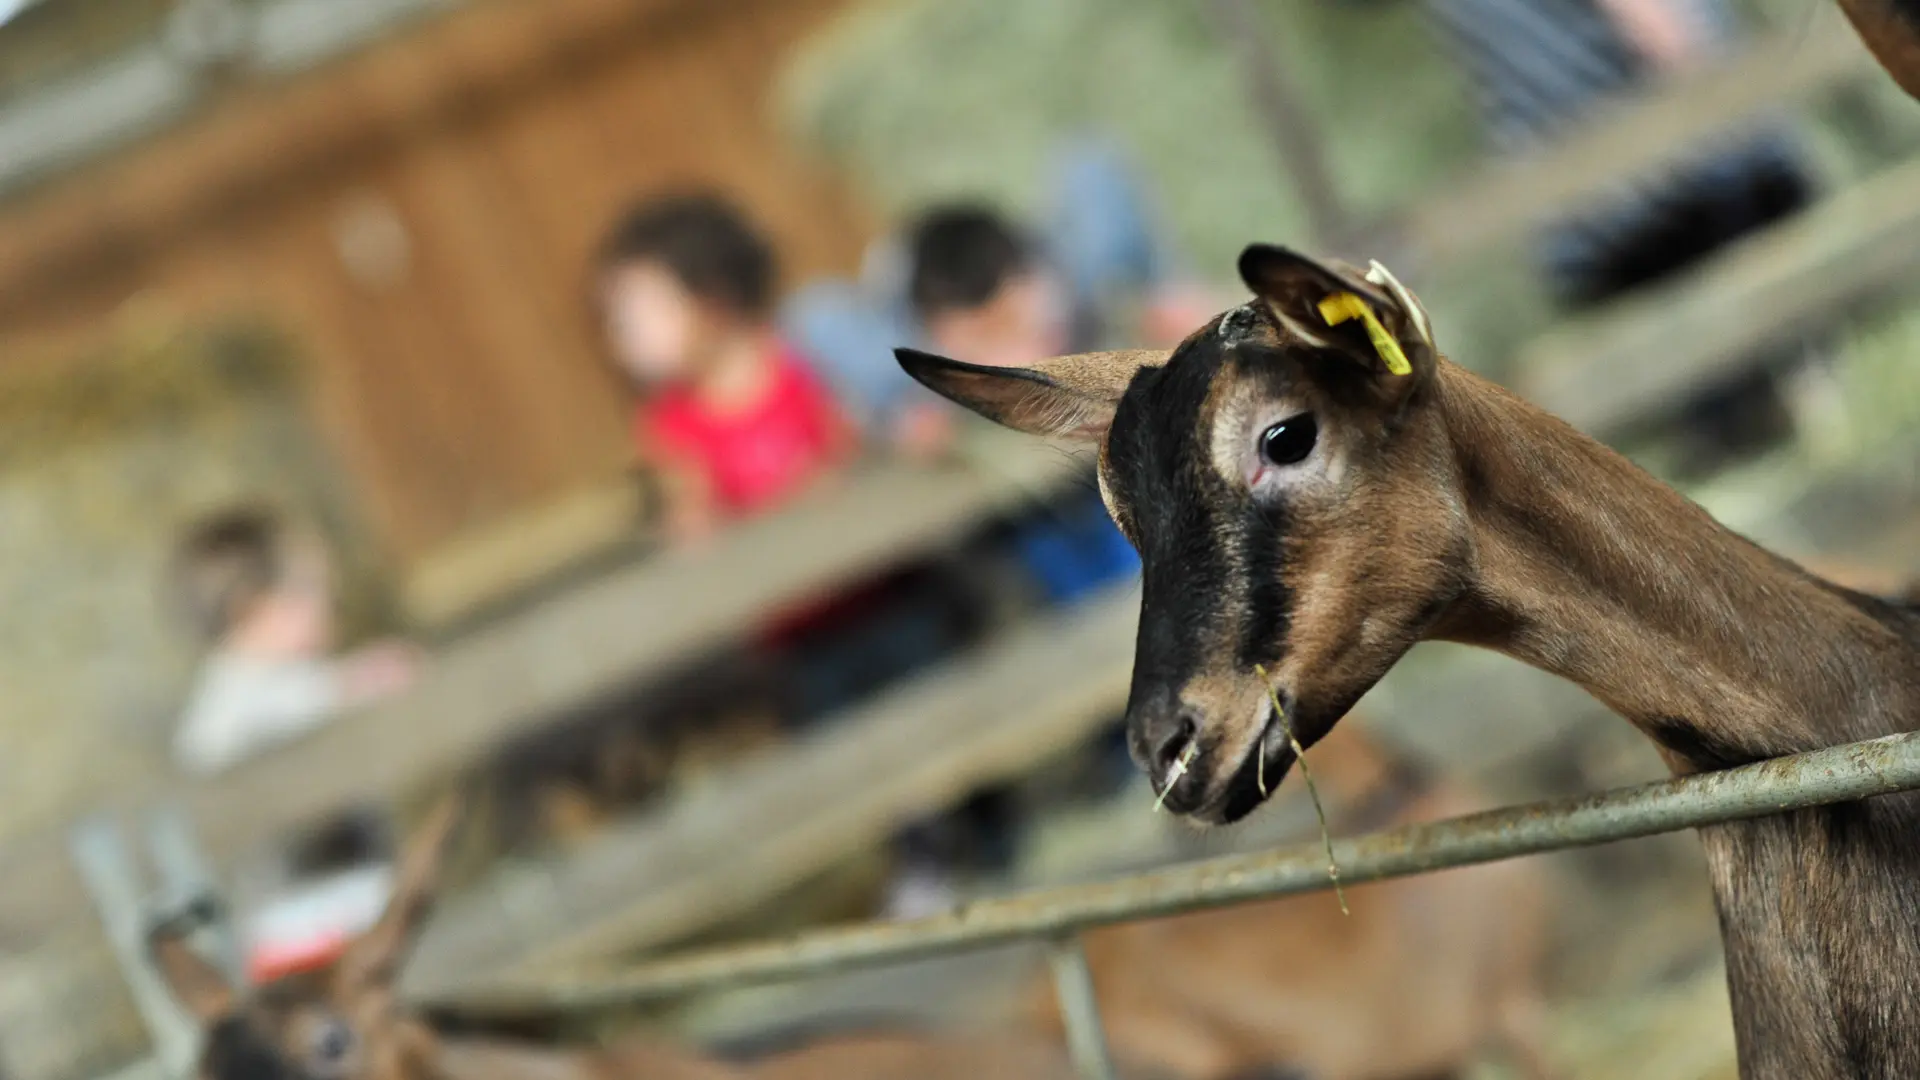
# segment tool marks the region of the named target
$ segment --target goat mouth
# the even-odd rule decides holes
[[[1266,711],[1262,733],[1232,772],[1218,794],[1206,804],[1192,810],[1188,815],[1209,825],[1230,825],[1246,817],[1266,801],[1297,762],[1297,756],[1277,713],[1270,706]]]

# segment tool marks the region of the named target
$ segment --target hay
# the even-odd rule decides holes
[[[1305,750],[1296,737],[1263,666],[1255,665],[1255,671],[1266,690],[1282,732],[1294,752],[1318,821],[1319,829],[1328,860],[1328,873],[1343,915],[1350,915],[1332,846],[1328,822],[1306,759]],[[1257,749],[1260,754],[1260,785],[1264,795],[1264,744]]]
[[[1188,769],[1191,761],[1197,751],[1197,743],[1189,742],[1180,756],[1169,769],[1168,774],[1154,803],[1155,812],[1161,811],[1168,795]]]

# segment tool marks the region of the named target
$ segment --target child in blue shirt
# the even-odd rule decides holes
[[[951,447],[958,418],[954,410],[906,376],[893,359],[892,348],[908,344],[979,365],[1024,366],[1053,355],[1108,347],[1125,333],[1114,312],[1130,303],[1141,313],[1128,344],[1173,344],[1227,304],[1178,274],[1124,158],[1103,142],[1080,140],[1065,145],[1057,160],[1054,198],[1041,230],[1033,234],[988,207],[960,202],[931,208],[877,250],[860,282],[819,282],[797,293],[786,310],[787,333],[818,362],[872,441],[914,458],[938,457]],[[1089,476],[1058,498],[1013,521],[1007,538],[1041,598],[1063,604],[1136,571],[1138,560],[1106,516]]]

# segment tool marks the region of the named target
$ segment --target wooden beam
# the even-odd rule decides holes
[[[1738,369],[1757,347],[1798,331],[1829,325],[1851,304],[1910,285],[1920,276],[1920,160],[1902,165],[1822,202],[1793,219],[1720,252],[1685,277],[1622,300],[1593,316],[1561,324],[1520,353],[1516,390],[1584,430],[1605,436]]]
[[[1423,199],[1396,221],[1377,229],[1397,251],[1394,256],[1424,267],[1453,265],[1525,235],[1625,181],[1693,152],[1746,120],[1799,103],[1821,91],[1847,81],[1883,75],[1840,19],[1819,17],[1806,26],[1776,32],[1725,63],[1650,89],[1645,95],[1603,109],[1568,137],[1529,155],[1494,162],[1440,194]]]
[[[27,308],[104,264],[134,258],[214,216],[230,214],[286,183],[306,184],[356,158],[402,142],[428,129],[474,117],[523,96],[529,84],[619,55],[622,43],[666,17],[710,18],[734,5],[685,3],[681,0],[522,0],[483,4],[448,15],[425,31],[382,42],[315,71],[277,84],[262,79],[210,108],[193,126],[106,161],[9,206],[0,223],[0,310]],[[417,72],[400,93],[366,94],[359,89],[399,64]],[[426,62],[441,36],[486,62],[457,66]]]
[[[744,631],[770,609],[797,602],[940,545],[989,514],[1077,475],[1082,464],[1054,447],[993,428],[976,432],[978,466],[936,471],[901,465],[877,465],[782,512],[731,529],[706,550],[669,552],[615,571],[472,633],[439,655],[422,684],[405,697],[335,722],[305,740],[206,782],[122,793],[115,810],[176,801],[190,808],[209,854],[219,865],[306,822],[360,803],[390,801],[438,775],[472,764],[516,734],[537,728],[563,711],[657,672]],[[0,941],[39,941],[52,928],[85,918],[82,895],[56,834],[12,842],[0,854],[10,873],[0,896]]]
[[[439,547],[408,570],[402,590],[402,603],[410,624],[431,630],[456,624],[504,597],[519,594],[594,556],[634,540],[644,506],[638,478],[622,477],[582,488],[496,524],[465,534]]]
[[[1131,669],[1137,590],[1123,586],[1062,614],[1041,620],[892,691],[804,741],[732,767],[695,790],[561,855],[499,868],[479,885],[444,900],[408,968],[406,987],[429,995],[449,991],[476,973],[535,972],[686,937],[768,901],[859,846],[882,843],[900,821],[950,805],[978,785],[1023,774],[1052,754],[1069,749],[1124,705]],[[55,977],[65,991],[55,1003],[0,1010],[6,1025],[23,1025],[34,1067],[23,1074],[30,1080],[54,1076],[39,1062],[63,1057],[59,1047],[126,1048],[138,1037],[111,954],[86,937],[66,932],[32,954],[0,962],[0,985]],[[73,1009],[80,1000],[98,1000],[101,1008]]]
[[[210,857],[220,866],[301,824],[352,805],[389,803],[436,777],[472,763],[515,735],[536,728],[570,706],[626,685],[733,636],[769,611],[955,539],[995,509],[1011,506],[1079,474],[1082,462],[1036,440],[985,428],[969,434],[968,464],[940,470],[891,465],[873,467],[774,516],[743,524],[700,552],[672,553],[618,569],[476,631],[447,648],[422,686],[405,698],[340,720],[311,737],[207,783],[121,791],[112,805],[71,809],[132,817],[159,803],[188,806]],[[31,1061],[72,1060],[71,1047],[110,1056],[120,1047],[131,1058],[139,1029],[58,831],[15,838],[0,851],[8,876],[0,886],[0,991],[11,985],[59,985],[62,995],[19,998],[0,1012],[0,1041],[22,1042]],[[23,1080],[69,1075],[22,1065]]]
[[[504,973],[566,966],[678,940],[759,906],[854,850],[882,843],[902,821],[947,807],[981,784],[1019,775],[1084,739],[1125,705],[1139,598],[1130,584],[1068,612],[1044,618],[869,703],[815,735],[734,767],[679,800],[595,838],[580,849],[534,865],[501,870],[482,887],[444,903],[409,969],[409,985],[430,992],[450,990],[477,972]]]

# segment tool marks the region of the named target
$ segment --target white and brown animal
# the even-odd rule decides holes
[[[157,966],[173,993],[203,1027],[198,1080],[969,1080],[1002,1076],[1012,1080],[1075,1080],[1062,1045],[1043,1038],[884,1031],[820,1037],[789,1050],[745,1063],[724,1062],[665,1041],[634,1040],[602,1049],[561,1049],[507,1039],[443,1037],[399,1001],[394,986],[408,947],[431,904],[438,863],[458,813],[451,798],[437,807],[403,853],[392,902],[374,928],[353,943],[335,966],[321,975],[292,978],[244,995],[189,945],[184,919],[165,920],[151,931],[150,944]]]
[[[1251,246],[1238,265],[1256,299],[1211,321],[1170,353],[1124,352],[1063,357],[1021,370],[974,367],[903,349],[905,369],[935,390],[1015,429],[1097,443],[1099,483],[1114,518],[1143,555],[1143,593],[1128,720],[1132,748],[1174,811],[1206,823],[1244,817],[1294,761],[1267,700],[1272,692],[1310,747],[1419,640],[1449,640],[1494,649],[1576,682],[1648,735],[1677,774],[1716,769],[1920,727],[1920,610],[1835,586],[1745,540],[1607,447],[1439,355],[1422,305],[1381,267],[1364,274],[1269,245]],[[1740,1061],[1745,1080],[1911,1080],[1920,1070],[1920,797],[1908,793],[1701,828],[1723,930]],[[1329,326],[1321,305],[1345,293],[1360,298],[1383,325],[1384,351],[1357,318]]]
[[[1542,1002],[1539,975],[1546,934],[1546,883],[1539,863],[1514,861],[1349,887],[1347,916],[1331,893],[1304,895],[1097,929],[1083,936],[1105,1026],[1116,1059],[1183,1080],[1289,1075],[1308,1080],[1432,1080],[1460,1075],[1488,1048],[1502,1049],[1521,1074],[1534,1080],[1552,1075],[1538,1044]],[[1314,778],[1340,831],[1353,833],[1485,810],[1488,802],[1462,786],[1418,770],[1350,722],[1311,753]],[[1050,982],[1032,987],[1030,1010],[1043,1027],[1059,1031],[1059,1017]]]

